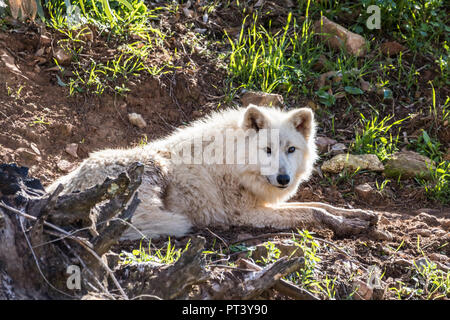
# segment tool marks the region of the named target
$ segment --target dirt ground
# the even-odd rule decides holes
[[[222,93],[221,86],[226,76],[225,71],[212,62],[199,55],[193,54],[185,58],[198,67],[195,72],[187,68],[168,73],[157,79],[147,76],[131,79],[126,97],[107,93],[100,96],[85,94],[69,96],[67,88],[59,85],[51,58],[38,59],[34,54],[41,48],[47,49],[50,45],[41,43],[38,30],[26,27],[20,32],[0,32],[0,87],[0,163],[14,162],[30,168],[30,175],[39,178],[45,186],[77,165],[93,151],[111,147],[128,147],[162,137],[174,129],[216,109]],[[417,261],[425,256],[447,273],[450,269],[450,209],[426,199],[425,191],[405,182],[400,189],[394,181],[388,188],[392,196],[367,203],[355,196],[354,186],[367,182],[373,185],[376,177],[369,173],[355,176],[353,184],[347,183],[331,186],[323,183],[324,179],[316,172],[310,181],[303,184],[293,201],[320,201],[345,207],[364,208],[380,212],[380,225],[392,234],[393,240],[381,242],[363,238],[338,239],[328,230],[313,230],[318,238],[332,242],[334,246],[324,243],[319,254],[321,260],[319,269],[330,277],[337,277],[336,298],[348,296],[352,283],[348,278],[354,271],[363,277],[369,266],[375,265],[382,269],[384,282],[390,286],[398,286],[399,281],[413,286],[411,276],[413,268],[412,261]],[[268,229],[232,228],[228,230],[198,230],[193,233],[205,236],[211,245],[216,236],[229,244],[247,237],[276,232]],[[140,113],[147,122],[147,127],[139,129],[128,123],[127,114],[133,112]],[[341,129],[345,138],[345,130],[354,120],[346,116],[336,122],[337,130]],[[78,145],[77,158],[66,151],[66,146],[73,143]],[[273,236],[247,241],[249,245],[275,238],[283,239],[287,236]],[[385,299],[395,298],[394,291],[387,291],[381,296]],[[177,246],[182,246],[187,238],[176,239]],[[327,119],[319,120],[319,126],[326,123]],[[319,134],[324,134],[324,129],[319,129]],[[233,27],[230,17],[227,22]],[[187,63],[182,59],[176,63]],[[410,128],[412,133],[417,128]],[[134,244],[123,244],[130,247]]]

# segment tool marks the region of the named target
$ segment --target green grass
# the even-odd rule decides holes
[[[127,81],[146,73],[152,76],[162,75],[167,65],[151,65],[147,60],[157,47],[162,45],[165,35],[152,26],[152,21],[156,20],[159,8],[150,10],[140,0],[100,1],[91,1],[79,0],[70,2],[61,0],[48,2],[44,7],[50,17],[46,21],[46,25],[65,35],[54,44],[64,49],[72,58],[71,69],[71,76],[65,77],[66,71],[65,67],[60,66],[61,74],[58,83],[69,88],[69,95],[79,92],[94,93],[100,95],[106,90],[120,94],[128,93]],[[114,48],[114,54],[105,61],[100,61],[89,54],[89,38],[103,39],[108,46]]]
[[[356,132],[354,143],[352,145],[352,151],[358,154],[376,154],[381,161],[388,160],[398,149],[399,134],[400,128],[394,136],[391,131],[393,127],[402,123],[407,118],[394,121],[392,116],[387,116],[380,120],[377,115],[373,115],[370,120],[366,118],[362,113],[361,118],[362,132]]]
[[[245,23],[250,17],[246,17],[237,40],[228,37],[231,48],[228,67],[230,72],[231,81],[239,87],[259,90],[270,93],[275,91],[289,93],[299,87],[307,90],[303,82],[311,72],[311,67],[320,55],[322,48],[315,43],[312,38],[311,22],[306,11],[305,20],[300,24],[290,13],[287,18],[286,24],[281,30],[273,31],[270,24],[267,28],[259,23],[258,19],[255,15],[247,28],[245,28]]]
[[[450,272],[445,272],[437,268],[436,264],[431,262],[428,259],[425,266],[419,266],[415,265],[415,273],[413,277],[415,282],[415,286],[416,294],[421,295],[426,299],[437,299],[446,297],[450,296]]]
[[[292,240],[304,251],[305,266],[298,271],[286,277],[290,281],[299,286],[306,289],[311,292],[325,297],[328,299],[336,299],[336,287],[337,277],[331,278],[326,274],[323,274],[320,270],[318,263],[320,263],[321,259],[318,255],[321,247],[319,243],[307,230],[298,231],[298,235]]]
[[[174,245],[171,244],[171,241],[169,237],[167,244],[164,248],[156,249],[152,249],[151,241],[149,241],[147,250],[142,246],[142,240],[138,249],[132,250],[132,253],[123,251],[120,255],[122,265],[123,264],[130,264],[152,262],[158,264],[172,264],[176,262],[180,257],[183,252],[187,250],[190,244],[190,240],[187,244],[184,249],[178,248],[177,250]]]
[[[427,300],[448,299],[450,296],[450,272],[446,272],[438,268],[436,264],[428,259],[422,251],[424,258],[424,263],[418,264],[414,260],[412,263],[409,274],[409,280],[407,283],[397,280],[395,285],[388,288],[388,291],[393,292],[398,300],[407,300],[414,299]],[[420,242],[418,237],[418,247]],[[420,246],[418,251],[421,251]]]
[[[421,179],[418,182],[425,188],[426,194],[429,198],[440,203],[444,205],[450,205],[450,161],[443,161],[438,163],[435,169],[431,168],[429,169],[432,177],[432,182]]]
[[[415,140],[413,140],[410,146],[417,152],[431,159],[431,160],[439,162],[442,158],[443,155],[442,146],[439,140],[430,137],[426,130],[422,129],[422,134]]]

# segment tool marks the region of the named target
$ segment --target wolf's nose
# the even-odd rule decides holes
[[[290,182],[290,178],[289,175],[278,175],[277,178],[277,182],[281,185],[286,185]]]

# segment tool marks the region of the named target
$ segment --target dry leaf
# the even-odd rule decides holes
[[[6,67],[11,71],[15,73],[21,74],[21,72],[17,67],[15,64],[15,59],[5,51],[1,49],[0,54],[1,60],[5,63]]]
[[[23,0],[22,3],[22,8],[24,16],[28,16],[32,21],[34,21],[37,13],[37,5],[36,0]]]
[[[37,5],[36,0],[9,0],[10,9],[12,17],[16,20],[19,16],[19,13],[21,13],[21,18],[28,17],[32,20],[34,21],[35,18],[37,13]]]
[[[407,48],[397,42],[393,41],[394,42],[386,42],[382,44],[381,43],[380,49],[383,54],[387,56],[394,56],[407,49]]]
[[[21,9],[22,4],[22,0],[9,0],[10,9],[12,17],[15,19],[17,19],[19,14],[19,12]]]

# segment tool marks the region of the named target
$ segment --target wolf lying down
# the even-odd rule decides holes
[[[388,235],[376,228],[378,216],[371,211],[342,209],[321,203],[285,202],[296,193],[301,182],[309,178],[317,156],[315,144],[315,125],[313,112],[306,107],[287,112],[277,109],[251,105],[247,108],[231,109],[213,114],[173,133],[169,136],[146,145],[128,149],[110,149],[92,153],[78,168],[54,182],[48,189],[50,193],[61,183],[65,193],[84,190],[102,182],[108,177],[116,177],[134,162],[144,163],[144,175],[138,194],[141,201],[132,219],[132,226],[123,234],[123,239],[136,240],[145,236],[154,238],[165,235],[182,236],[189,232],[192,227],[218,226],[222,227],[235,226],[270,227],[281,229],[314,228],[326,227],[332,229],[338,237],[362,234],[383,240]],[[239,140],[255,149],[248,148],[235,157],[238,149],[233,146]]]

